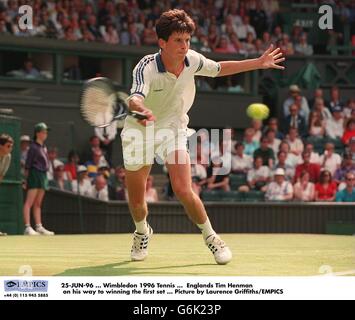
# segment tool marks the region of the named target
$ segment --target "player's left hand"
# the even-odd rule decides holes
[[[261,69],[266,69],[271,68],[283,70],[286,68],[283,66],[279,65],[279,63],[283,62],[285,59],[282,52],[280,52],[280,48],[276,48],[275,50],[272,44],[270,46],[263,54],[259,59],[261,65]]]

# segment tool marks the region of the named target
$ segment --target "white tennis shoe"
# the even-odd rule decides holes
[[[26,227],[24,231],[24,235],[34,236],[38,236],[40,234],[34,230],[31,226],[27,226],[29,227]]]
[[[134,261],[141,261],[145,260],[148,255],[148,244],[153,234],[153,230],[148,224],[148,233],[146,234],[140,234],[135,231],[134,234],[133,243],[131,251],[131,260]]]
[[[217,234],[213,234],[206,238],[205,243],[210,250],[214,256],[215,260],[217,264],[224,265],[228,263],[232,260],[232,253],[231,251],[225,243]]]
[[[36,227],[36,231],[39,235],[52,236],[55,234],[55,233],[46,229],[42,226],[38,226],[40,227]]]

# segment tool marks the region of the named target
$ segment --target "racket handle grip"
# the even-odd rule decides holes
[[[145,114],[135,111],[132,111],[128,114],[131,116],[139,120],[144,120],[148,118]]]

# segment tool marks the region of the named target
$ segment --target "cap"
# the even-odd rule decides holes
[[[20,142],[30,142],[31,141],[29,136],[27,135],[22,135],[20,138]]]
[[[45,130],[49,131],[51,129],[43,122],[39,122],[41,123],[37,123],[34,128],[35,132],[40,132]]]
[[[274,174],[276,177],[276,175],[283,176],[285,175],[285,173],[284,169],[280,168],[277,168]]]
[[[342,112],[343,110],[343,108],[339,105],[337,105],[332,108],[332,112]]]
[[[77,172],[80,173],[87,172],[87,167],[83,165],[79,165],[77,169]]]
[[[298,85],[294,84],[295,85],[291,85],[289,88],[289,91],[294,92],[300,92],[301,91]]]
[[[64,163],[61,161],[57,159],[55,159],[53,165],[54,169],[58,169],[60,167],[64,167]]]

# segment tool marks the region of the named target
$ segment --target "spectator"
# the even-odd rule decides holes
[[[88,171],[88,175],[90,179],[94,179],[98,174],[98,168],[101,160],[103,156],[101,150],[94,150],[92,154],[92,160],[86,162],[85,165],[86,166]]]
[[[283,108],[284,116],[286,119],[290,114],[290,106],[295,103],[297,98],[299,97],[300,99],[300,106],[299,115],[304,117],[304,118],[307,123],[309,115],[310,112],[307,100],[304,96],[301,95],[301,91],[298,85],[291,85],[289,88],[289,98],[287,98],[283,104]]]
[[[257,35],[260,39],[264,31],[268,29],[267,26],[267,17],[266,13],[263,8],[263,5],[261,1],[257,1],[256,4],[255,9],[253,9],[249,10],[249,14],[251,23],[252,25],[255,29]]]
[[[274,31],[271,37],[272,44],[273,43],[277,43],[277,42],[282,40],[282,35],[283,35],[281,26],[277,25],[276,27],[275,25]]]
[[[69,181],[76,180],[77,178],[77,165],[78,165],[80,161],[79,156],[74,150],[71,150],[68,155],[68,160],[64,167],[64,170],[66,174]]]
[[[289,132],[291,128],[296,128],[300,134],[301,136],[305,136],[307,134],[306,123],[306,119],[301,115],[299,111],[299,107],[295,104],[291,104],[293,105],[290,105],[290,114],[285,118],[284,127],[284,131],[286,135]]]
[[[207,33],[208,41],[208,46],[212,49],[210,50],[215,51],[216,48],[219,42],[219,35],[217,27],[215,24],[211,24],[208,29],[208,35]]]
[[[346,174],[346,188],[342,190],[337,192],[336,197],[336,202],[355,202],[355,174],[351,172],[350,172]]]
[[[354,165],[355,163],[355,137],[352,137],[349,141],[349,145],[347,149],[347,152],[350,156],[352,159]]]
[[[22,135],[20,139],[20,153],[21,151],[20,158],[21,172],[22,176],[24,176],[25,170],[25,165],[29,148],[30,144],[31,141],[29,136],[27,135]]]
[[[302,172],[307,172],[309,176],[309,180],[314,183],[318,182],[320,177],[320,166],[319,164],[310,162],[311,156],[310,152],[306,151],[305,150],[302,154],[303,162],[302,164],[297,165],[294,178],[294,184],[298,181],[301,176]]]
[[[314,201],[315,197],[315,185],[314,183],[310,181],[310,176],[308,172],[306,171],[302,171],[298,180],[294,186],[294,199],[297,201],[307,202]]]
[[[237,51],[234,46],[230,43],[229,42],[227,36],[224,35],[220,37],[219,42],[217,46],[214,51],[218,53],[226,53],[224,54],[231,53],[236,53]]]
[[[313,53],[313,46],[308,43],[307,40],[307,35],[308,34],[304,33],[299,37],[299,41],[295,46],[295,53],[299,55],[307,56],[311,56]]]
[[[298,129],[293,127],[292,126],[289,130],[289,133],[286,140],[289,144],[290,148],[290,152],[294,154],[298,157],[301,155],[304,149],[304,145],[302,141],[298,136]]]
[[[350,98],[345,106],[343,110],[344,118],[347,119],[351,118],[351,113],[355,111],[355,98]]]
[[[197,158],[197,163],[192,163],[191,166],[191,173],[192,187],[194,191],[198,196],[199,194],[200,196],[202,184],[203,185],[207,183],[207,172],[205,166],[203,166],[200,162],[201,158]]]
[[[268,141],[268,145],[274,152],[274,154],[277,154],[281,141],[280,139],[276,138],[276,134],[275,130],[271,129],[268,129],[265,133],[266,138],[267,136]]]
[[[303,151],[306,151],[311,154],[310,159],[310,163],[315,163],[320,165],[321,163],[320,157],[318,153],[314,152],[314,147],[312,143],[308,142],[305,145],[305,150]]]
[[[264,51],[268,49],[270,46],[272,42],[271,40],[271,36],[269,32],[268,31],[264,31],[262,37],[262,48]]]
[[[275,181],[270,182],[267,186],[265,197],[266,200],[271,201],[288,201],[292,199],[293,197],[293,187],[291,183],[285,180],[285,173],[283,169],[280,168],[275,171],[274,180]]]
[[[316,98],[315,100],[314,107],[313,105],[314,111],[315,111],[320,113],[322,121],[323,120],[328,120],[332,118],[331,111],[330,113],[329,109],[325,106],[324,99],[320,98]]]
[[[157,34],[156,34],[154,26],[154,22],[151,20],[147,20],[143,33],[142,38],[142,44],[144,45],[151,46],[155,46],[158,42]]]
[[[139,46],[141,45],[141,41],[139,36],[137,33],[137,29],[135,23],[130,23],[125,31],[121,32],[120,38],[121,40],[121,44],[124,45],[128,45]]]
[[[253,33],[249,32],[248,31],[246,41],[244,42],[242,42],[242,48],[244,52],[248,55],[254,55],[257,53],[255,45],[255,39],[253,35]]]
[[[280,48],[282,53],[286,56],[294,55],[294,48],[292,42],[291,42],[288,34],[284,33],[282,36],[282,39],[280,43]]]
[[[245,149],[244,145],[241,143],[237,143],[235,146],[236,154],[232,156],[232,172],[237,174],[241,174],[241,173],[246,175],[249,169],[251,169],[253,165],[253,158],[250,156],[244,153],[244,149]]]
[[[317,111],[313,111],[310,113],[309,128],[309,136],[313,138],[323,139],[325,134],[326,128],[326,122],[322,120],[321,114]]]
[[[317,88],[317,90],[316,88],[313,94],[313,96],[312,98],[308,100],[308,104],[312,110],[313,108],[314,110],[316,100],[317,98],[325,100],[324,99],[324,94],[322,89],[321,88]]]
[[[0,137],[0,183],[1,183],[4,177],[10,166],[11,160],[11,153],[13,148],[14,142],[11,136],[7,135],[9,134],[1,134]]]
[[[295,173],[295,168],[286,162],[287,157],[287,153],[283,151],[279,151],[277,154],[277,159],[276,163],[273,168],[273,172],[274,172],[279,168],[283,169],[285,173],[285,177],[287,181],[293,181],[293,180]]]
[[[102,39],[102,37],[100,32],[97,26],[97,19],[95,14],[90,14],[87,21],[87,27],[88,31],[89,31],[96,41],[101,41]]]
[[[343,158],[341,167],[336,171],[334,177],[334,181],[338,184],[339,184],[345,180],[345,177],[347,173],[351,172],[355,173],[355,163],[353,163],[352,158],[350,154],[345,154]]]
[[[250,17],[247,15],[245,15],[242,20],[243,21],[242,24],[237,26],[236,28],[236,32],[238,37],[240,41],[246,41],[248,33],[251,33],[254,39],[257,37],[254,27],[251,25],[250,24]]]
[[[247,128],[244,133],[244,135],[243,144],[245,148],[244,152],[246,155],[253,156],[255,151],[255,150],[259,148],[259,142],[254,140],[253,138],[255,134],[255,130],[252,128]]]
[[[41,207],[45,192],[48,188],[48,180],[46,172],[48,171],[49,165],[49,161],[46,147],[44,143],[47,139],[49,127],[43,122],[35,125],[34,130],[34,140],[30,146],[25,166],[25,175],[27,179],[27,185],[26,183],[27,192],[26,199],[23,208],[23,212],[25,228],[24,234],[32,236],[39,235],[54,235],[54,233],[44,228],[42,224],[41,213]],[[31,209],[33,206],[33,213],[36,226],[36,231],[31,227],[30,220]]]
[[[281,142],[279,150],[285,152],[287,156],[286,161],[286,163],[290,166],[295,169],[297,164],[298,164],[301,162],[301,158],[290,152],[290,147],[289,143],[285,140]]]
[[[212,174],[213,175],[208,178],[207,187],[208,190],[217,190],[230,191],[229,181],[229,177],[228,174],[223,173],[224,169],[222,167],[222,161],[218,161],[215,157],[212,161]]]
[[[108,186],[109,196],[110,200],[118,200],[117,194],[121,191],[124,185],[125,175],[125,170],[121,166],[117,166],[115,169],[114,174],[111,174],[108,180]]]
[[[103,36],[103,39],[105,43],[114,44],[119,44],[119,37],[117,32],[112,23],[107,23],[105,27],[105,32]]]
[[[340,168],[341,162],[341,158],[339,154],[334,153],[334,144],[332,143],[326,143],[325,148],[324,154],[320,157],[320,160],[323,168],[327,169],[331,173],[333,177],[336,171],[336,170]]]
[[[261,145],[254,153],[254,159],[258,157],[261,157],[263,160],[263,165],[272,168],[274,163],[275,159],[274,151],[269,147],[269,142],[268,138],[264,136],[264,137],[261,138]]]
[[[333,107],[334,109],[337,105],[338,106],[342,109],[344,109],[345,104],[344,103],[340,98],[340,92],[338,87],[337,86],[333,86],[330,90],[330,97],[329,106],[330,111],[333,111]]]
[[[77,170],[78,178],[79,179],[71,181],[72,186],[72,190],[74,193],[78,193],[81,195],[89,197],[91,195],[91,191],[92,187],[89,179],[87,173],[87,168],[83,165],[79,165]]]
[[[112,162],[113,146],[117,133],[117,121],[113,121],[109,126],[103,128],[95,127],[95,135],[99,138],[100,142],[100,146],[103,151],[104,151],[105,157],[105,158],[111,167],[112,166]]]
[[[332,173],[327,170],[323,170],[320,175],[320,178],[318,183],[316,183],[315,188],[315,201],[322,201],[331,202],[335,200],[336,191],[337,187],[335,182],[332,181]]]
[[[94,135],[90,137],[89,142],[90,145],[89,146],[84,152],[82,157],[81,157],[84,163],[85,162],[91,160],[92,160],[92,155],[94,151],[102,151],[100,147],[100,138],[95,135]]]
[[[159,201],[158,196],[157,190],[153,187],[154,179],[152,175],[150,175],[147,179],[145,196],[145,200],[149,203],[157,202]]]
[[[95,179],[94,184],[92,187],[90,195],[94,198],[100,200],[104,201],[108,201],[109,200],[108,193],[107,183],[105,178],[101,175],[97,175]]]
[[[276,138],[281,140],[281,142],[284,138],[284,136],[283,134],[279,129],[278,119],[276,118],[270,118],[267,125],[264,130],[264,132],[265,134],[268,129],[272,130],[276,132]]]
[[[39,78],[41,77],[40,73],[33,65],[33,64],[32,60],[28,59],[24,61],[24,69],[22,69],[25,78]]]
[[[99,162],[99,164],[97,168],[97,174],[100,175],[104,176],[107,180],[110,176],[110,166],[109,166],[107,161],[103,158],[101,158]]]
[[[49,169],[48,167],[47,176],[48,180],[53,180],[54,178],[54,169],[56,166],[60,161],[58,158],[58,148],[54,147],[51,147],[48,151]]]
[[[248,171],[247,178],[248,185],[250,189],[252,189],[264,191],[266,190],[266,184],[270,181],[271,173],[271,172],[268,166],[263,165],[263,161],[262,157],[256,157],[254,160],[254,164],[253,168]],[[249,191],[249,189],[240,189],[240,191]]]
[[[251,126],[254,130],[253,140],[259,142],[260,142],[262,135],[262,121],[257,119],[253,119],[251,122]]]
[[[351,139],[351,138],[355,137],[355,119],[351,119],[347,122],[346,127],[346,128],[342,137],[342,140],[343,144],[348,145]]]
[[[53,188],[59,189],[63,191],[64,190],[68,191],[72,191],[71,184],[71,182],[65,178],[64,164],[60,161],[58,162],[57,162],[54,168],[54,179],[49,181],[49,186]]]
[[[344,122],[342,110],[340,106],[337,106],[333,108],[333,113],[332,118],[326,121],[326,130],[327,136],[333,139],[341,139],[344,133]]]

